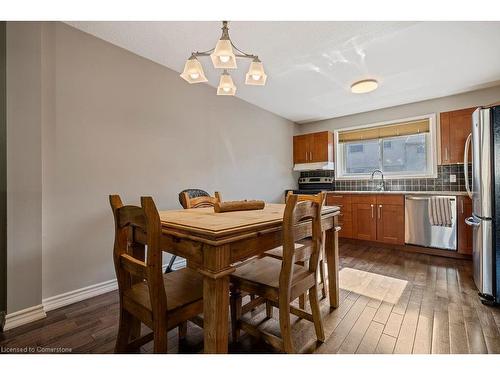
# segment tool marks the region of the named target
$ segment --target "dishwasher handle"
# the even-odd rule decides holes
[[[423,200],[427,201],[431,199],[431,197],[423,197],[409,196],[405,196],[405,199],[408,200]],[[450,201],[455,201],[455,198],[453,197],[449,197]]]

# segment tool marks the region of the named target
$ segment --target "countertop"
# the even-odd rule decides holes
[[[460,191],[351,191],[341,191],[335,190],[337,191],[326,191],[327,193],[336,194],[389,194],[412,195],[439,195],[460,196],[466,196],[468,192]]]

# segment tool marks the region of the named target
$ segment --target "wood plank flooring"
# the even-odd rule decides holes
[[[500,309],[480,304],[472,278],[471,262],[467,260],[450,259],[429,255],[408,253],[397,250],[371,247],[354,244],[340,244],[341,269],[340,274],[341,295],[339,308],[330,312],[325,299],[321,303],[327,341],[322,344],[316,342],[313,325],[309,322],[298,318],[293,320],[294,345],[302,353],[500,353]],[[118,318],[118,292],[112,292],[47,313],[47,318],[0,334],[0,347],[9,348],[40,347],[46,349],[62,347],[70,349],[74,353],[111,353],[114,347]],[[190,323],[186,342],[179,343],[176,330],[169,332],[169,353],[197,353],[203,351],[203,330]],[[239,342],[230,344],[230,353],[273,353],[272,348],[244,334]],[[274,313],[274,318],[266,320],[264,310],[260,308],[246,316],[274,334],[279,334],[278,313]],[[149,343],[142,348],[141,352],[151,352],[153,344]]]

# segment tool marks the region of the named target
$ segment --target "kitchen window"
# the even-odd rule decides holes
[[[371,172],[376,169],[382,170],[386,178],[436,178],[437,170],[435,126],[435,115],[429,115],[424,117],[401,120],[394,122],[359,127],[342,129],[335,132],[336,152],[336,179],[363,179],[370,178]]]

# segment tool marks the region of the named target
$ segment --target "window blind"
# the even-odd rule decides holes
[[[427,118],[414,121],[393,124],[367,128],[338,132],[338,142],[347,142],[378,139],[409,135],[412,135],[430,132],[430,120]]]

